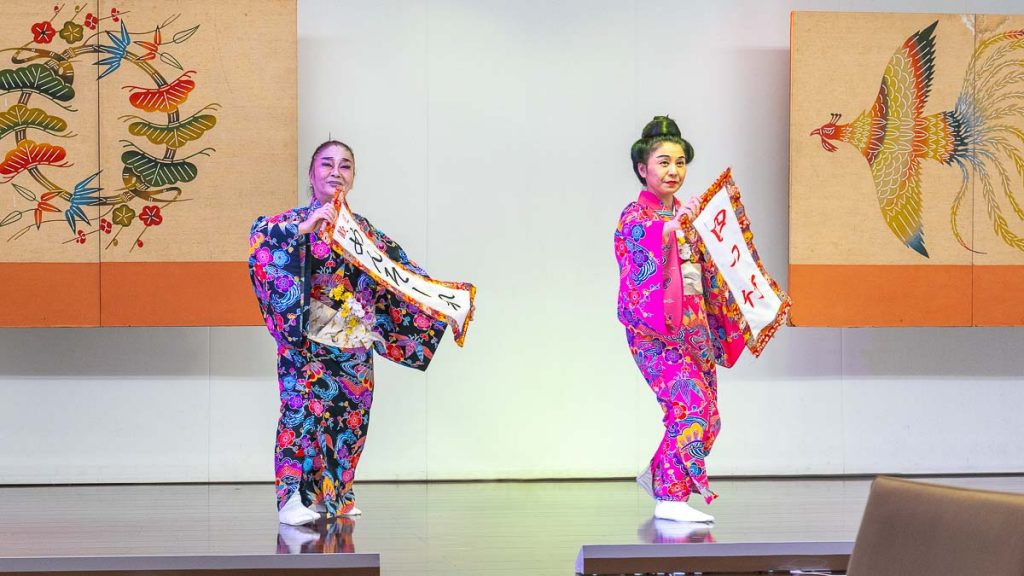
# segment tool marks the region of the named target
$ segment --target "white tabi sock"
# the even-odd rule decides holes
[[[672,520],[679,522],[713,522],[715,517],[699,511],[689,506],[686,502],[674,501],[658,501],[655,508],[654,516],[661,519]]]
[[[313,522],[319,518],[319,514],[302,505],[301,498],[296,490],[283,507],[279,511],[279,522],[285,524],[296,526],[307,524]]]
[[[347,517],[353,517],[362,515],[362,511],[357,507],[353,506],[349,511],[339,514],[340,516]]]
[[[697,543],[704,542],[710,533],[711,528],[709,523],[687,522],[681,522],[656,518],[653,521],[653,525],[658,538],[658,542],[663,543]]]

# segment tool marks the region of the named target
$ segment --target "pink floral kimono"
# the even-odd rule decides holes
[[[737,361],[745,344],[738,308],[713,262],[706,260],[697,247],[696,231],[685,230],[688,242],[681,245],[673,238],[663,243],[662,229],[673,216],[658,212],[663,208],[656,195],[643,189],[637,201],[630,203],[622,213],[615,235],[615,251],[620,271],[618,318],[626,328],[627,341],[634,359],[663,409],[665,433],[650,464],[655,498],[659,500],[686,501],[692,492],[698,492],[709,503],[718,496],[708,487],[705,460],[721,428],[717,403],[716,363],[729,368]],[[675,212],[681,205],[675,200]]]

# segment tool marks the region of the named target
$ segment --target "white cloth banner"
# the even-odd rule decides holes
[[[410,303],[415,304],[430,316],[448,323],[453,329],[456,341],[461,347],[474,307],[475,288],[471,284],[440,281],[421,275],[394,261],[369,238],[356,221],[346,203],[340,202],[336,204],[338,216],[333,231],[332,241],[343,249],[345,258],[363,270],[393,293]]]
[[[767,276],[753,247],[744,208],[740,200],[739,191],[732,179],[730,170],[726,170],[716,183],[701,199],[701,209],[693,220],[693,224],[701,238],[708,255],[712,258],[739,308],[750,331],[748,347],[757,355],[785,318],[790,305],[789,297]],[[743,223],[736,215],[743,214]]]

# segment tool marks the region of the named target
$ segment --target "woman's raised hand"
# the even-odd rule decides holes
[[[663,242],[669,243],[671,242],[675,242],[676,237],[675,233],[682,231],[681,223],[678,217],[665,222],[663,229]]]
[[[298,227],[299,234],[309,234],[317,230],[324,225],[333,223],[337,218],[337,212],[332,202],[318,208],[309,214],[305,221],[301,222]]]
[[[700,202],[699,198],[695,196],[692,196],[684,203],[680,210],[679,217],[686,216],[690,221],[694,218],[699,210]]]
[[[675,232],[681,232],[683,227],[682,220],[684,217],[690,223],[699,209],[700,200],[696,197],[690,197],[682,206],[679,211],[673,219],[665,223],[663,230],[663,241],[668,242],[675,240]]]

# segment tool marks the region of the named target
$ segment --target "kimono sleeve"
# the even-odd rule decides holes
[[[733,366],[742,353],[747,339],[739,308],[729,289],[712,259],[705,258],[702,266],[703,274],[702,278],[707,320],[714,359],[717,364],[727,368]]]
[[[398,364],[419,370],[426,370],[447,328],[447,324],[422,313],[416,305],[405,301],[399,296],[381,286],[378,291],[376,321],[373,330],[385,340],[374,345],[377,353]],[[423,276],[428,276],[425,271],[408,257],[402,247],[380,230],[372,227],[368,223],[381,247],[392,260]]]
[[[620,273],[620,281],[618,295],[618,318],[627,327],[644,329],[666,336],[672,335],[666,323],[665,308],[666,269],[667,263],[663,236],[664,220],[644,218],[644,212],[636,202],[624,209],[615,233],[615,251]]]
[[[305,236],[298,233],[297,221],[286,214],[270,217],[260,217],[254,222],[250,234],[249,270],[255,293],[268,330],[279,344],[299,349],[304,348],[307,342],[305,332],[309,303],[305,259]]]

